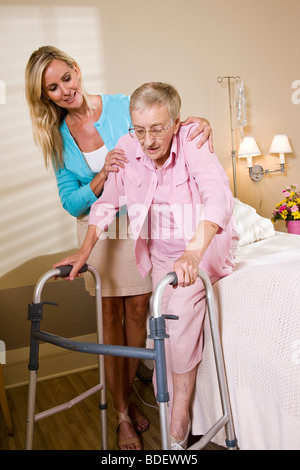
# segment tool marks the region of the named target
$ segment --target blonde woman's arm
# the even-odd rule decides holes
[[[94,225],[89,225],[86,235],[82,245],[78,251],[54,264],[53,266],[54,270],[57,266],[72,265],[73,267],[67,279],[73,281],[78,274],[78,272],[82,266],[86,263],[93,248],[96,243],[102,232],[101,230]]]

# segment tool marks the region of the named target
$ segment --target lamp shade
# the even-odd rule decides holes
[[[279,135],[275,135],[272,142],[269,153],[292,153],[292,149],[290,145],[288,137],[285,135],[281,134]]]
[[[256,156],[261,154],[261,152],[254,138],[252,137],[244,137],[243,141],[241,142],[238,154],[239,159],[240,158],[245,158],[249,156]]]
[[[252,137],[244,137],[243,141],[241,142],[238,154],[239,159],[240,158],[247,158],[247,165],[250,169],[253,166],[252,159],[253,156],[256,156],[261,154],[261,152],[254,138]]]

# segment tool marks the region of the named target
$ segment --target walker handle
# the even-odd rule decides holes
[[[178,283],[178,278],[176,272],[169,272],[168,275],[173,276],[173,281],[172,281],[168,284],[173,285],[177,285]]]
[[[61,277],[68,277],[73,267],[72,265],[61,265],[63,266],[59,266],[55,269],[57,269],[61,272],[56,276]],[[88,270],[88,266],[89,265],[85,264],[80,268],[81,269],[77,272],[82,273],[83,273],[87,271]]]

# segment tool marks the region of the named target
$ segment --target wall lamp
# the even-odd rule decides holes
[[[252,137],[245,137],[241,143],[238,155],[239,158],[247,158],[247,165],[249,169],[249,175],[252,180],[257,182],[261,180],[263,176],[271,173],[279,172],[284,173],[285,169],[285,153],[293,153],[287,136],[282,134],[280,135],[275,135],[272,142],[269,153],[271,154],[278,153],[280,160],[280,169],[270,170],[264,170],[262,166],[258,165],[253,165],[252,161],[252,157],[262,154],[254,138]]]

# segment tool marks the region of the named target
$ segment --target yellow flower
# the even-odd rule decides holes
[[[286,200],[283,200],[277,204],[276,207],[278,208],[282,205],[286,203]]]
[[[296,220],[300,219],[300,211],[297,211],[293,213],[294,220]]]
[[[300,192],[296,190],[297,185],[292,185],[288,187],[282,192],[285,198],[276,205],[271,218],[272,222],[281,219],[286,221],[291,220],[300,220]]]

